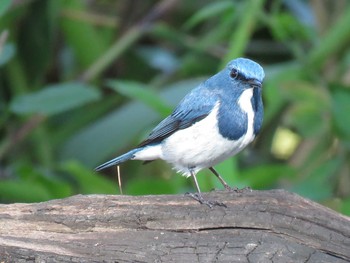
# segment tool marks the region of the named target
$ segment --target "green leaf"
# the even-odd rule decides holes
[[[330,102],[328,94],[324,90],[312,83],[300,80],[290,80],[284,82],[281,86],[281,92],[287,101],[291,101],[290,106],[285,116],[286,124],[297,129],[300,134],[305,137],[317,136],[318,135],[323,134],[328,130],[329,126],[328,118],[325,118],[330,110]]]
[[[298,22],[297,17],[296,17],[289,13],[282,13],[271,16],[270,23],[271,31],[275,38],[276,39],[280,41],[297,41],[295,40],[300,39],[304,40],[308,38],[307,32],[308,28],[299,21]]]
[[[73,161],[67,161],[61,165],[61,169],[69,174],[74,177],[78,184],[79,192],[86,194],[96,193],[105,194],[116,194],[117,190],[117,185],[111,181],[101,176],[89,169],[83,166],[79,162]]]
[[[341,203],[340,209],[343,214],[350,216],[350,198],[346,198],[348,199],[343,200]]]
[[[85,84],[79,83],[65,83],[61,84],[51,85],[39,91],[29,94],[18,96],[11,103],[10,108],[12,112],[22,115],[35,114],[41,114],[49,116],[70,110],[99,99],[100,95],[99,91]]]
[[[33,1],[30,5],[26,5],[26,15],[21,18],[21,26],[16,30],[17,40],[16,45],[20,53],[18,58],[23,66],[26,74],[29,85],[41,83],[44,81],[46,73],[50,65],[54,60],[54,46],[55,48],[54,40],[55,32],[57,32],[54,26],[56,22],[60,20],[58,18],[59,12],[58,8],[54,8],[58,1]]]
[[[0,3],[0,17],[4,15],[10,7],[11,5],[11,0],[1,0]]]
[[[331,56],[340,52],[346,47],[348,46],[350,35],[349,24],[350,26],[350,7],[348,4],[341,13],[343,15],[339,15],[336,20],[325,34],[322,34],[322,38],[318,39],[317,43],[312,47],[308,53],[307,62],[306,66],[309,71],[309,69],[316,70],[320,69]]]
[[[166,104],[158,95],[157,93],[151,90],[149,86],[137,82],[131,81],[127,81],[113,80],[107,82],[107,85],[116,91],[132,99],[138,100],[142,102],[149,107],[152,108],[162,115],[165,116],[171,113],[171,107]]]
[[[297,103],[291,106],[285,117],[287,125],[297,128],[298,132],[304,137],[311,137],[320,135],[325,133],[329,127],[329,123],[326,118],[324,118],[325,114],[324,113],[324,108],[320,108],[319,105],[315,105],[309,101],[302,103]]]
[[[338,131],[339,136],[344,137],[346,138],[344,139],[350,139],[350,127],[349,123],[350,101],[350,93],[348,90],[342,89],[337,89],[332,95],[333,102],[332,109],[333,117],[333,121],[337,131]]]
[[[266,0],[252,0],[250,1],[242,1],[243,8],[240,12],[236,12],[238,17],[238,24],[233,31],[232,35],[229,41],[228,50],[222,62],[221,68],[224,68],[229,61],[233,58],[239,57],[243,55],[247,47],[250,40],[251,36],[254,32],[255,28],[263,8],[262,7],[265,1]]]
[[[163,72],[168,74],[175,71],[179,66],[180,62],[178,58],[176,57],[174,53],[172,53],[168,50],[160,47],[154,47],[142,46],[144,47],[139,47],[136,51],[140,57],[142,57],[145,62],[152,67]]]
[[[327,106],[328,100],[328,94],[318,86],[313,83],[305,81],[298,79],[291,79],[286,81],[284,81],[281,86],[281,93],[287,98],[295,103],[302,101],[302,102],[306,102],[313,103],[316,105],[324,107]]]
[[[51,196],[50,192],[41,184],[37,182],[33,181],[11,180],[0,180],[0,200],[4,201],[19,202],[37,202],[49,200]]]
[[[31,183],[35,183],[39,186],[40,185],[45,188],[50,195],[48,199],[59,198],[63,198],[72,195],[72,190],[70,186],[67,182],[63,181],[51,171],[46,169],[38,168],[29,163],[17,162],[14,167],[14,171],[17,177],[18,177],[23,181],[29,182]]]
[[[312,170],[308,176],[300,182],[294,185],[291,190],[303,196],[317,201],[321,201],[331,197],[332,196],[332,192],[334,185],[334,180],[332,184],[331,178],[340,166],[341,162],[340,158],[336,158],[323,162],[319,166]]]
[[[77,59],[83,67],[89,66],[92,63],[102,55],[108,47],[109,41],[102,37],[102,30],[97,28],[90,22],[82,21],[79,17],[79,13],[84,13],[89,14],[88,5],[84,1],[80,1],[62,0],[61,3],[64,8],[62,9],[60,23],[62,32],[66,41],[70,48],[72,48]]]
[[[151,195],[160,194],[173,194],[177,193],[175,188],[171,183],[171,181],[169,181],[162,179],[150,178],[150,180],[142,179],[131,180],[127,182],[125,189],[125,193],[132,195],[142,195],[153,194]]]
[[[187,31],[203,21],[210,19],[210,18],[219,16],[222,12],[226,12],[228,11],[233,12],[234,7],[234,3],[231,1],[218,1],[207,5],[198,11],[187,21],[186,22],[184,26]]]
[[[246,186],[248,186],[254,189],[265,189],[270,188],[276,185],[278,179],[284,177],[282,178],[290,177],[294,172],[292,168],[287,165],[279,164],[268,164],[264,165],[258,166],[252,168],[248,168],[242,171],[240,175],[241,180],[246,182]]]
[[[5,45],[2,49],[0,53],[0,66],[1,66],[7,63],[13,57],[16,52],[15,46],[13,44],[7,43],[9,44],[5,44]]]

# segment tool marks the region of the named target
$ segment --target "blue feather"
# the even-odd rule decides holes
[[[254,88],[253,93],[252,101],[253,109],[255,113],[254,118],[254,134],[257,135],[260,131],[262,125],[264,112],[263,107],[263,103],[261,93],[261,88]]]
[[[175,132],[179,130],[187,128],[191,126],[195,123],[205,118],[210,113],[218,99],[217,97],[210,93],[208,91],[206,86],[201,85],[193,90],[183,98],[183,99],[175,109],[171,115],[166,118],[155,127],[149,135],[147,139],[140,143],[139,146],[140,147],[153,144],[162,142],[166,138],[173,134]],[[197,98],[201,98],[200,100]]]
[[[141,150],[141,148],[137,148],[132,150],[124,154],[106,162],[102,164],[95,168],[96,172],[97,171],[107,168],[111,166],[118,165],[133,158],[135,154],[136,153]]]

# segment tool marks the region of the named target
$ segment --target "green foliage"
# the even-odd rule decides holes
[[[334,123],[338,136],[344,139],[345,140],[350,140],[350,126],[348,122],[346,121],[349,117],[350,107],[350,92],[344,86],[343,88],[337,89],[332,93],[332,111]]]
[[[173,1],[173,5],[160,6],[163,1],[147,1],[138,3],[131,1],[101,1],[69,0],[25,1],[21,4],[8,0],[1,0],[0,5],[0,195],[1,202],[35,202],[68,196],[79,193],[95,193],[114,194],[119,192],[114,168],[97,174],[93,167],[137,145],[161,119],[168,115],[181,98],[204,79],[218,71],[230,60],[239,56],[249,57],[261,63],[267,73],[263,88],[265,115],[262,131],[254,144],[242,153],[219,164],[216,168],[231,186],[244,187],[249,186],[254,189],[285,188],[322,203],[346,214],[350,215],[350,122],[348,117],[350,101],[350,49],[350,4],[345,0],[334,1],[331,9],[326,2],[249,0],[245,1]],[[153,162],[145,166],[138,162],[130,162],[122,165],[121,174],[125,194],[183,193],[194,190],[191,180],[178,175],[162,162]],[[203,192],[222,187],[216,177],[208,171],[201,171],[198,177]]]
[[[6,44],[2,49],[0,55],[0,68],[3,64],[4,65],[14,56],[15,52],[15,48],[13,44]]]
[[[74,109],[88,103],[99,99],[100,95],[99,91],[84,84],[78,83],[63,83],[47,86],[40,90],[26,95],[20,95],[14,98],[14,99],[10,104],[10,110],[14,113],[23,115],[40,114],[48,116],[57,114]]]
[[[69,196],[73,193],[72,186],[67,182],[62,181],[59,177],[53,175],[52,171],[31,165],[32,164],[18,162],[13,167],[13,178],[10,178],[0,181],[1,200],[7,202],[11,201],[22,202],[35,202],[42,201]]]
[[[99,176],[90,169],[88,169],[79,163],[74,161],[69,161],[61,164],[61,170],[66,172],[70,174],[76,182],[78,187],[78,192],[85,194],[97,193],[112,194],[116,194],[116,186],[109,180],[103,177]]]
[[[184,25],[185,29],[189,30],[190,29],[197,25],[215,17],[221,15],[225,12],[232,12],[234,9],[234,3],[231,1],[218,1],[209,4],[204,7],[200,9],[192,16],[190,18]]]
[[[0,17],[4,15],[10,7],[11,3],[11,0],[4,0],[0,2]]]
[[[164,117],[171,113],[171,108],[167,105],[164,102],[158,95],[145,85],[137,82],[115,80],[107,82],[107,85],[120,94],[130,98],[138,100],[142,102],[147,106],[154,109],[157,112],[162,113]]]

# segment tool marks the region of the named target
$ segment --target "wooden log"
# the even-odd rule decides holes
[[[134,196],[102,195],[79,195],[64,199],[32,204],[17,204],[0,205],[0,262],[319,262],[350,262],[350,219],[316,203],[282,190],[262,191],[245,191],[241,192],[227,191],[218,191],[202,194],[206,198],[226,203],[227,208],[218,206],[210,208],[182,195]]]

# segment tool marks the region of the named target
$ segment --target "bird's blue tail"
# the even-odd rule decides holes
[[[132,150],[124,154],[106,162],[102,164],[95,168],[95,171],[98,171],[106,168],[112,166],[117,165],[124,162],[129,160],[133,158],[135,153],[141,150],[139,149],[141,148],[137,148]]]

